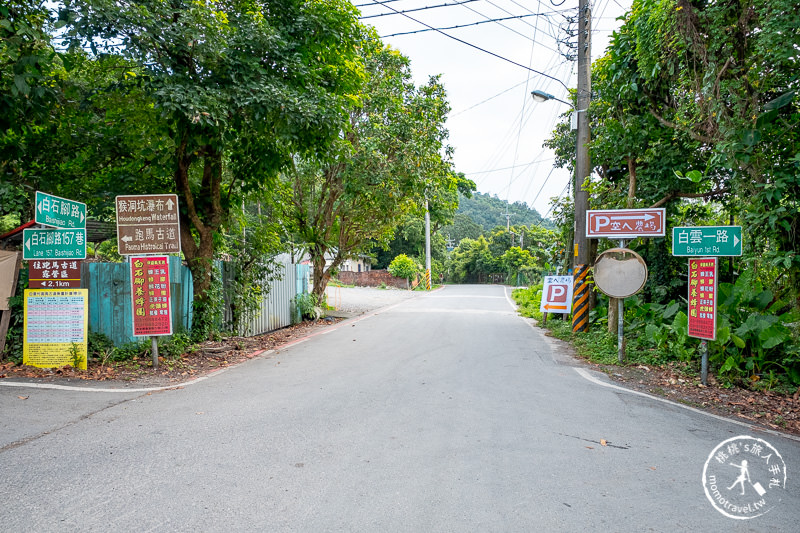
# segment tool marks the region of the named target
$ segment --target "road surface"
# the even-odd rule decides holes
[[[796,531],[800,513],[800,443],[793,439],[761,431],[618,388],[576,362],[514,310],[508,288],[497,286],[449,286],[337,324],[325,333],[179,389],[147,392],[100,392],[0,386],[0,522],[4,531],[220,531],[379,532]],[[756,452],[752,441],[718,462],[709,456],[721,442],[748,434],[770,445]],[[779,452],[787,473],[784,487],[770,487],[763,471],[776,463],[776,455],[763,459],[772,447]],[[744,515],[766,513],[754,519],[730,518],[713,507],[706,490],[740,506]],[[728,488],[741,472],[747,456],[750,479]],[[712,490],[704,486],[704,467],[717,476]],[[752,507],[761,499],[754,484],[764,491],[764,506]]]

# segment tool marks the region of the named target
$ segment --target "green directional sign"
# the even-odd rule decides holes
[[[62,198],[38,191],[36,191],[36,206],[34,219],[36,223],[59,228],[86,228],[86,204],[72,200]]]
[[[46,229],[23,229],[23,260],[46,259],[86,259],[86,230],[82,228],[68,229],[48,228]]]
[[[742,256],[742,226],[698,226],[696,227],[672,227],[672,252],[674,256]]]

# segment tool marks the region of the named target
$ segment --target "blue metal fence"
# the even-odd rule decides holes
[[[106,335],[117,346],[140,340],[132,334],[132,312],[129,263],[114,263],[84,262],[82,266],[82,280],[81,287],[89,289],[89,331]],[[260,310],[247,324],[243,324],[239,334],[245,335],[257,335],[296,323],[301,319],[294,305],[296,295],[309,292],[309,265],[283,264],[283,277],[270,283],[270,289],[262,301]],[[190,330],[192,321],[193,286],[191,272],[177,256],[170,256],[170,288],[172,300],[173,331]],[[230,310],[226,308],[225,317],[230,319]]]

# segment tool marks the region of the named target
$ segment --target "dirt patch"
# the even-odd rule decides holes
[[[770,391],[755,390],[739,387],[726,388],[721,385],[712,374],[708,376],[708,387],[701,384],[699,376],[693,376],[685,364],[671,364],[664,367],[656,367],[644,365],[631,366],[603,365],[589,364],[592,368],[606,373],[611,379],[632,389],[663,397],[667,399],[722,416],[741,419],[750,423],[800,436],[800,387],[793,394],[785,395]]]
[[[210,341],[194,345],[187,352],[175,357],[159,357],[159,366],[154,369],[152,363],[152,355],[148,353],[129,361],[103,364],[96,360],[89,360],[86,371],[76,370],[69,366],[55,369],[46,369],[14,364],[10,362],[0,364],[0,378],[32,378],[42,382],[56,382],[84,380],[134,383],[138,386],[162,386],[177,385],[237,364],[322,330],[340,322],[343,318],[327,318],[319,321],[307,321],[266,334],[253,337],[231,337],[216,341]]]

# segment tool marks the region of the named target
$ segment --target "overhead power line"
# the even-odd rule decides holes
[[[406,14],[404,14],[390,6],[386,5],[385,1],[381,0],[376,0],[376,3],[381,5],[399,14],[400,14],[421,25],[439,33],[449,38],[502,60],[555,81],[568,90],[568,87],[560,80],[544,73],[490,51],[451,35],[439,29],[433,27]]]
[[[438,28],[430,27],[425,29],[389,34],[380,37],[382,38],[398,36],[414,34],[432,31],[438,31],[462,28],[489,23],[494,23],[502,21],[518,19],[534,16],[542,16],[537,14],[529,14],[525,15],[520,15],[501,18],[483,20],[471,23]],[[526,39],[531,40],[531,38],[523,35]]]
[[[404,10],[394,13],[382,13],[370,15],[362,16],[358,18],[361,20],[380,17],[387,16],[393,16],[399,14],[403,14],[413,12],[428,10],[444,7],[459,6],[468,3],[474,2],[479,0],[461,0],[463,1],[450,3]]]

